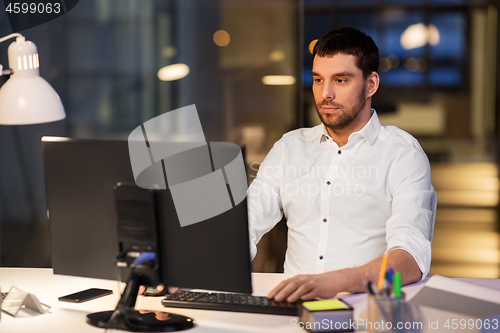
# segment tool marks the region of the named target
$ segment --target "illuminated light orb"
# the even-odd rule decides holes
[[[314,47],[315,46],[318,40],[319,39],[316,39],[312,41],[311,42],[309,45],[309,50],[312,55]]]
[[[405,30],[401,36],[400,41],[401,44],[404,49],[408,50],[417,48],[422,47],[428,44],[432,46],[437,45],[440,41],[440,35],[439,31],[435,25],[431,24],[427,26],[422,23],[411,25]]]
[[[161,68],[158,72],[158,78],[163,81],[172,81],[177,80],[183,78],[188,75],[190,70],[188,66],[186,64],[178,63],[179,64],[174,64]]]
[[[282,61],[285,57],[285,55],[283,51],[279,50],[275,50],[270,53],[269,57],[271,61],[276,62]]]
[[[166,46],[168,47],[163,48],[161,52],[162,56],[166,58],[171,58],[177,55],[177,50],[175,47],[171,46]]]
[[[214,43],[218,46],[222,47],[227,46],[230,42],[230,37],[229,33],[224,30],[219,30],[215,32],[213,36]]]
[[[440,35],[439,31],[435,25],[431,24],[429,24],[428,29],[428,41],[429,45],[434,46],[440,43]]]
[[[400,63],[398,56],[392,54],[388,56],[388,58],[391,62],[391,69],[395,69],[395,68],[399,67]]]
[[[263,84],[268,85],[291,85],[295,84],[296,80],[294,76],[288,75],[267,75],[269,76],[264,76],[262,79]]]
[[[379,71],[384,72],[385,72],[389,71],[392,67],[391,61],[389,58],[385,57],[381,57],[380,60]]]
[[[424,46],[427,42],[427,28],[422,22],[417,24],[411,25],[405,30],[401,36],[400,41],[401,44],[404,49],[408,50]]]

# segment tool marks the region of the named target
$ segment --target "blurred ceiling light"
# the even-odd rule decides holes
[[[309,45],[309,50],[312,55],[314,47],[315,46],[318,40],[319,39],[316,39],[312,41],[311,42]]]
[[[424,72],[427,70],[428,66],[426,61],[422,58],[416,58],[410,57],[412,58],[408,58],[405,62],[404,65],[409,71],[414,72]]]
[[[429,24],[428,29],[428,41],[429,45],[434,46],[440,43],[440,35],[439,31],[435,25],[431,24]]]
[[[425,25],[421,23],[411,25],[405,30],[401,36],[400,41],[402,47],[408,50],[424,46],[427,42],[427,29]]]
[[[409,57],[405,62],[404,65],[407,69],[408,70],[412,72],[415,72],[419,70],[419,63],[417,59],[413,57]]]
[[[381,72],[385,72],[389,71],[392,67],[392,65],[390,59],[386,57],[382,57],[381,59],[380,57],[380,62],[379,69]]]
[[[276,62],[282,61],[285,57],[285,55],[283,51],[279,50],[275,50],[270,53],[269,57],[271,61]]]
[[[397,68],[400,64],[400,61],[397,55],[392,54],[387,57],[390,60],[391,64],[391,68],[393,69]]]
[[[228,45],[230,41],[230,37],[229,33],[224,30],[219,30],[215,32],[213,36],[213,39],[216,45],[223,47]]]
[[[440,40],[440,35],[438,30],[435,25],[431,24],[427,27],[422,22],[417,24],[411,25],[405,30],[401,36],[400,41],[402,47],[408,50],[416,48],[422,47],[428,43],[430,45],[437,45]]]
[[[167,58],[171,58],[177,55],[177,50],[176,48],[172,46],[168,46],[168,47],[163,48],[161,52],[162,56]]]
[[[294,76],[286,75],[267,75],[269,76],[264,76],[262,79],[263,84],[268,85],[291,85],[295,84],[296,80]]]
[[[188,75],[190,70],[188,66],[186,64],[178,63],[179,64],[174,64],[164,67],[158,71],[158,78],[163,81],[172,81],[177,80],[183,78]]]
[[[400,60],[399,59],[396,55],[392,54],[386,57],[381,57],[380,60],[379,70],[382,72],[386,72],[392,69],[393,69],[397,68],[400,64]]]

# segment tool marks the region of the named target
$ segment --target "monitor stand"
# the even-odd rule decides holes
[[[185,330],[194,326],[194,322],[192,318],[167,312],[159,311],[136,311],[134,309],[139,288],[142,283],[141,275],[133,270],[127,282],[125,289],[115,310],[113,311],[108,311],[92,313],[87,315],[87,323],[98,328],[115,329],[136,332],[169,332]]]

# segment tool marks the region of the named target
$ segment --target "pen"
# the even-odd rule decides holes
[[[400,272],[396,272],[394,275],[394,281],[393,285],[394,295],[396,297],[401,297],[401,289],[402,281],[401,274]]]
[[[382,263],[381,267],[377,286],[379,291],[381,291],[383,287],[383,283],[386,271],[387,262],[388,258],[388,254],[386,253],[385,252],[382,259]]]
[[[393,268],[389,268],[387,271],[386,275],[386,279],[391,286],[393,284],[393,280],[394,272]]]
[[[374,291],[373,290],[371,281],[368,281],[366,284],[366,288],[368,293],[371,295],[375,295]]]

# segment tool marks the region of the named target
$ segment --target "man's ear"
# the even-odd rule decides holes
[[[366,81],[366,98],[370,98],[371,97],[375,94],[378,89],[380,81],[380,79],[378,73],[374,71],[368,77]]]

